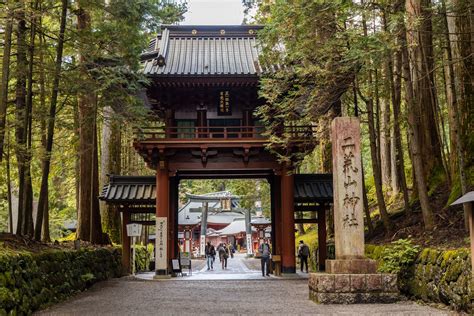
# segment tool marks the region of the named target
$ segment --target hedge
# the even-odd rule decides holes
[[[398,279],[400,291],[408,296],[428,302],[442,303],[448,305],[457,310],[462,310],[470,313],[474,312],[474,282],[471,273],[471,261],[468,249],[441,250],[426,248],[419,253],[413,265],[405,267],[398,273],[399,281]],[[391,246],[380,246],[366,245],[366,254],[368,257],[376,260],[383,264],[383,254],[385,249]]]
[[[121,261],[120,250],[113,248],[100,248],[91,250],[85,249],[77,251],[55,250],[34,254],[0,255],[0,315],[30,314],[34,311],[65,299],[76,293],[84,290],[96,282],[121,275]]]

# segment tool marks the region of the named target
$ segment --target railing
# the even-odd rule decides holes
[[[148,127],[142,128],[137,131],[137,139],[142,141],[144,140],[148,141],[171,140],[184,140],[219,139],[260,139],[264,140],[268,137],[264,133],[266,128],[262,126],[208,126],[206,127]],[[281,136],[288,139],[303,141],[313,138],[313,128],[310,126],[288,126],[282,128],[282,131],[276,136]]]

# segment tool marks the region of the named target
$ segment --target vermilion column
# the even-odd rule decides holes
[[[273,255],[281,255],[282,251],[282,220],[281,197],[281,177],[276,175],[275,176],[271,184],[272,204],[272,237],[273,235],[272,244]]]
[[[127,209],[122,212],[122,262],[123,272],[124,274],[128,274],[131,272],[130,259],[131,246],[130,241],[130,237],[127,236],[127,224],[129,224],[131,218],[130,213]]]
[[[169,236],[170,232],[169,203],[169,177],[168,170],[160,166],[157,171],[157,183],[156,206],[157,225],[159,222],[160,218],[166,218],[166,223],[163,228],[166,229],[161,237],[160,234],[160,228],[157,226],[156,239],[157,244],[155,251],[157,257],[156,260],[156,275],[166,275],[170,272],[169,267],[171,245]],[[163,252],[160,254],[160,247],[163,247]],[[160,246],[161,238],[164,246]]]
[[[294,211],[294,177],[292,174],[288,174],[287,170],[283,170],[281,177],[281,203],[282,215],[281,230],[282,236],[281,240],[282,244],[282,273],[296,273],[295,248],[295,234]]]
[[[169,177],[168,192],[169,199],[168,201],[169,205],[168,210],[168,216],[169,220],[168,225],[168,232],[169,243],[168,241],[169,249],[169,254],[168,261],[178,258],[178,251],[179,249],[178,244],[177,233],[178,229],[177,216],[177,211],[178,202],[177,204],[178,194],[178,189],[176,177]]]

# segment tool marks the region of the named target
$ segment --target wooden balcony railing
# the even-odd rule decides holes
[[[261,126],[208,126],[206,127],[152,127],[140,128],[137,132],[136,136],[138,141],[188,140],[189,141],[193,140],[196,141],[210,139],[229,139],[227,140],[258,139],[264,140],[268,137],[264,135],[265,127]],[[285,138],[297,141],[307,141],[313,138],[313,130],[312,126],[288,126],[282,128],[281,135]]]

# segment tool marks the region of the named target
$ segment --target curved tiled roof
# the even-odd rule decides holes
[[[294,183],[294,198],[295,202],[333,202],[333,183],[332,174],[295,174]]]
[[[151,76],[195,76],[199,77],[216,76],[250,76],[255,77],[270,70],[261,65],[259,61],[260,49],[257,42],[256,33],[263,27],[256,25],[234,26],[165,26],[155,39],[151,40],[148,50],[141,55],[144,74]]]
[[[109,203],[131,203],[139,205],[155,205],[156,201],[156,180],[155,176],[125,176],[111,175],[109,184],[104,185],[102,192],[99,198]],[[295,174],[294,189],[294,200],[296,203],[317,202],[332,203],[333,199],[333,189],[332,174]],[[202,200],[199,202],[199,196],[205,200],[213,199],[215,201],[209,205],[210,211],[210,216],[212,216],[212,209],[215,207],[220,207],[220,201],[219,197],[228,195],[221,192],[217,192],[204,195],[192,196],[193,202],[188,202],[185,206],[189,209],[202,207]],[[233,209],[239,209],[238,198],[232,195]]]
[[[109,203],[129,203],[147,205],[155,205],[156,197],[156,176],[128,176],[110,175],[108,184],[104,186],[99,198]]]

